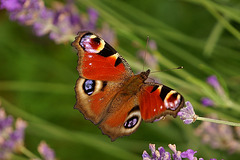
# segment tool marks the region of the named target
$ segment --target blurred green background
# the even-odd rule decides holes
[[[89,121],[85,120],[82,114],[73,109],[75,102],[74,86],[78,76],[76,68],[78,58],[74,49],[69,43],[57,45],[46,36],[38,37],[34,34],[31,27],[27,27],[10,20],[8,14],[5,10],[0,10],[0,94],[2,105],[8,113],[17,117],[21,117],[29,123],[26,130],[25,147],[37,155],[37,146],[41,140],[45,140],[55,151],[57,159],[140,159],[144,149],[149,153],[148,144],[153,142],[157,147],[162,146],[167,149],[167,144],[176,144],[178,150],[184,151],[190,148],[198,151],[196,156],[206,159],[214,158],[221,159],[240,159],[240,153],[229,154],[228,150],[213,149],[209,145],[201,143],[201,138],[195,135],[194,130],[202,122],[197,122],[191,125],[186,125],[178,118],[174,119],[171,117],[155,123],[142,123],[138,130],[132,135],[117,139],[114,143]],[[105,0],[100,1],[94,0],[89,1],[79,0],[75,3],[81,12],[85,12],[86,8],[91,7],[97,10],[100,15],[98,23],[100,25],[104,22],[108,23],[117,35],[118,43],[116,49],[125,58],[136,73],[142,70],[143,64],[143,59],[136,59],[137,51],[145,49],[147,36],[156,41],[158,47],[157,51],[149,51],[158,60],[158,70],[166,69],[181,66],[185,69],[166,72],[151,74],[161,82],[182,93],[186,100],[192,103],[198,115],[205,116],[211,113],[217,114],[219,119],[240,122],[240,84],[240,31],[240,0],[220,0],[216,1],[206,0],[153,0],[149,1],[139,0],[128,1],[124,0],[115,1]],[[216,75],[224,89],[227,98],[222,97],[210,86],[205,81],[209,75]],[[214,102],[216,107],[203,107],[200,101],[202,97],[210,97]]]

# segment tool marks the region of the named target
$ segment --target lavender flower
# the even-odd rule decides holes
[[[6,1],[1,1],[0,9],[3,9],[4,8],[8,10],[8,11],[12,11],[19,10],[21,9],[25,0],[21,1],[17,0],[4,0]]]
[[[97,11],[91,8],[88,9],[89,18],[88,25],[86,27],[87,30],[96,30],[96,23],[98,19],[98,15],[99,16]]]
[[[227,125],[221,124],[212,123],[204,121],[204,122],[200,124],[196,130],[196,134],[201,137],[203,143],[208,144],[213,148],[218,149],[224,150],[228,150],[230,154],[231,153],[240,152],[240,138],[235,136],[236,134],[233,127]],[[218,117],[215,115],[211,115],[211,119],[212,118],[216,119]]]
[[[33,26],[33,29],[37,36],[41,36],[47,34],[49,34],[50,39],[54,40],[57,43],[63,43],[68,41],[72,41],[78,32],[82,30],[89,30],[97,32],[100,31],[96,27],[96,23],[98,19],[98,12],[91,8],[88,11],[88,17],[79,14],[76,7],[70,2],[64,6],[63,4],[55,2],[54,5],[55,9],[50,9],[46,8],[42,0],[0,0],[0,9],[5,9],[9,12],[11,20],[15,20],[24,25],[28,25]],[[108,42],[116,41],[115,35],[113,31],[108,27],[108,36],[111,41]],[[100,33],[104,32],[104,26],[103,29]]]
[[[186,104],[186,107],[182,108],[178,113],[178,115],[185,124],[190,124],[196,121],[197,117],[197,116],[194,111],[193,108],[193,107],[189,101],[188,101],[184,104]]]
[[[173,144],[169,144],[168,146],[173,152],[172,156],[174,160],[181,160],[182,159],[181,156],[181,152],[179,151],[177,151],[176,146],[175,144],[171,145]]]
[[[213,85],[213,87],[219,95],[223,97],[223,98],[227,98],[226,97],[225,93],[218,80],[216,76],[214,75],[210,76],[209,76],[206,81],[208,82],[206,83],[209,83],[212,87]]]
[[[190,160],[194,160],[198,158],[194,157],[194,154],[198,152],[196,151],[194,151],[190,149],[188,149],[188,150],[181,153],[181,157],[184,158],[188,158]]]
[[[142,155],[143,160],[172,160],[170,159],[177,160],[182,160],[182,158],[186,158],[190,160],[198,160],[196,159],[198,158],[193,156],[198,152],[191,149],[187,149],[189,150],[183,152],[179,151],[177,151],[175,143],[174,145],[170,144],[168,145],[171,150],[173,151],[172,156],[171,155],[168,151],[167,153],[163,147],[159,147],[156,151],[155,146],[155,144],[149,144],[149,148],[151,151],[151,157],[145,150]],[[203,158],[199,158],[199,160],[204,160]]]
[[[205,106],[214,106],[214,102],[210,99],[206,97],[205,97],[201,99],[202,105]]]
[[[220,86],[220,85],[218,81],[216,76],[215,75],[211,75],[213,76],[210,76],[207,78],[207,82],[215,88],[221,87]]]
[[[206,79],[207,84],[208,83],[209,84],[215,89],[216,93],[217,93],[221,96],[224,101],[230,105],[231,105],[232,102],[228,99],[224,91],[224,90],[220,84],[216,76],[214,75],[210,76]],[[213,106],[215,105],[213,101],[210,99],[206,97],[205,97],[201,99],[202,105],[205,106]]]
[[[8,159],[10,158],[12,153],[15,152],[19,151],[19,150],[24,144],[24,134],[27,123],[21,119],[19,117],[16,121],[15,126],[15,131],[12,126],[13,120],[14,119],[10,116],[6,116],[6,114],[3,108],[0,108],[0,159]]]
[[[53,150],[43,141],[39,144],[38,149],[38,151],[44,159],[45,160],[55,160],[56,158],[55,159],[55,154]]]
[[[60,3],[55,3],[55,10],[52,21],[53,21],[52,24],[55,29],[56,30],[52,29],[50,32],[50,39],[54,40],[58,43],[65,42],[69,40],[79,31],[83,28],[81,24],[81,21],[78,13],[77,10],[73,4],[69,4],[65,6]]]
[[[163,147],[159,147],[157,151],[155,148],[155,144],[149,144],[149,149],[151,150],[152,158],[145,150],[142,155],[143,159],[144,160],[171,160],[171,156],[169,152],[166,152],[164,148]]]

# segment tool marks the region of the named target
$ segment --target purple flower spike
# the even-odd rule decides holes
[[[159,153],[160,154],[158,159],[161,160],[171,160],[171,156],[169,152],[166,152],[164,148],[163,147],[159,147],[158,149]]]
[[[207,83],[208,83],[212,86],[213,86],[217,93],[224,98],[226,98],[226,97],[225,93],[218,80],[216,76],[214,75],[210,76],[207,78]]]
[[[190,124],[196,121],[197,117],[197,115],[196,115],[190,102],[188,101],[184,104],[186,104],[186,107],[182,108],[178,113],[178,115],[182,121],[186,124]]]
[[[152,158],[145,150],[142,155],[143,159],[144,160],[171,160],[171,156],[169,152],[166,152],[164,148],[163,147],[159,147],[157,151],[155,148],[155,144],[149,144],[149,149],[151,150],[152,156]]]
[[[20,10],[22,8],[25,1],[26,0],[19,1],[21,0],[3,0],[2,2],[1,0],[0,9],[5,9],[9,11],[13,11]]]
[[[13,120],[12,116],[8,116],[4,119],[0,119],[0,131],[2,131],[6,128],[11,126],[13,121]]]
[[[88,27],[87,25],[88,28],[86,29],[91,30],[95,30],[96,29],[95,26],[96,28],[96,23],[98,19],[99,14],[98,13],[95,9],[91,8],[88,9],[89,18]]]
[[[206,97],[205,97],[201,99],[202,105],[207,107],[208,106],[214,106],[214,102],[210,99]]]
[[[15,131],[12,132],[9,136],[9,141],[13,144],[12,149],[14,149],[14,151],[18,151],[19,148],[24,145],[24,141],[25,129],[27,127],[27,123],[23,120],[20,118],[19,117],[16,121],[16,127]]]
[[[144,151],[142,155],[143,160],[151,160],[151,158],[149,154],[145,151]]]
[[[220,85],[218,81],[216,76],[214,75],[210,76],[207,78],[207,83],[208,83],[214,87],[215,88],[221,87],[220,86]]]
[[[53,150],[43,141],[39,144],[38,149],[38,151],[42,156],[45,160],[55,160],[56,158],[55,159],[55,154]]]
[[[20,119],[17,119],[15,125],[15,131],[13,128],[13,120],[12,116],[6,116],[6,114],[3,108],[0,108],[0,159],[10,159],[13,152],[17,152],[19,148],[23,146],[24,132],[27,125],[28,124],[24,121]]]
[[[6,128],[11,128],[11,126],[13,122],[13,117],[11,116],[6,116],[5,110],[2,108],[0,108],[0,135],[1,137],[1,133],[6,132],[4,131],[8,129]]]
[[[103,38],[112,44],[116,44],[116,37],[114,32],[110,28],[103,25],[102,29],[97,29],[96,25],[99,15],[97,11],[92,8],[88,9],[88,16],[79,14],[78,10],[75,6],[73,1],[68,1],[67,5],[64,5],[58,2],[54,2],[54,9],[50,9],[46,8],[43,0],[0,0],[0,9],[6,9],[10,15],[10,19],[17,21],[23,25],[33,26],[32,27],[37,36],[42,36],[46,34],[49,34],[50,39],[54,40],[57,43],[63,43],[68,41],[72,41],[78,32],[85,30],[90,30],[104,36],[102,36]]]
[[[145,151],[144,151],[142,155],[143,159],[144,160],[182,160],[182,158],[187,158],[189,160],[198,160],[198,158],[193,156],[195,155],[194,154],[198,152],[191,149],[189,149],[186,151],[180,152],[182,151],[177,151],[176,146],[175,144],[168,144],[169,148],[173,151],[172,158],[170,153],[165,151],[166,150],[162,147],[159,147],[158,150],[155,150],[155,144],[149,144],[149,147],[153,154],[152,157]],[[203,158],[199,158],[199,160],[204,160]]]
[[[181,157],[184,158],[188,158],[190,160],[197,160],[196,156],[195,158],[194,155],[196,153],[198,152],[196,151],[191,150],[193,149],[188,149],[188,150],[181,153]]]
[[[175,144],[171,145],[173,144],[169,144],[168,146],[173,152],[172,156],[174,160],[182,160],[181,155],[181,151],[177,151],[176,149],[176,145]]]

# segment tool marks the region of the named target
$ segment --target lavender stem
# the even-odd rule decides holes
[[[214,123],[223,124],[231,126],[236,126],[240,127],[240,123],[231,122],[227,121],[214,119],[210,118],[202,117],[197,116],[197,120],[210,122]]]

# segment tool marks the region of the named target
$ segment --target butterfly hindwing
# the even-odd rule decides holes
[[[176,117],[179,111],[184,105],[184,100],[183,96],[174,90],[164,85],[156,83],[145,83],[142,87],[140,92],[139,93],[139,97],[140,109],[143,120],[147,122],[152,122],[157,119],[161,118],[163,116],[168,115],[168,114],[173,116]]]
[[[113,142],[116,138],[124,136],[129,135],[136,131],[140,124],[142,120],[140,111],[139,107],[138,98],[135,96],[126,95],[118,96],[125,93],[123,92],[119,94],[118,94],[117,98],[113,100],[107,115],[104,119],[100,124],[99,127],[102,131],[102,132],[110,137]]]
[[[85,118],[91,120],[94,124],[98,124],[103,118],[106,111],[107,105],[111,102],[113,97],[116,92],[112,91],[111,88],[112,84],[109,82],[99,80],[95,80],[85,79],[80,77],[77,81],[75,89],[77,102],[76,103],[74,108],[77,109],[83,113]]]

